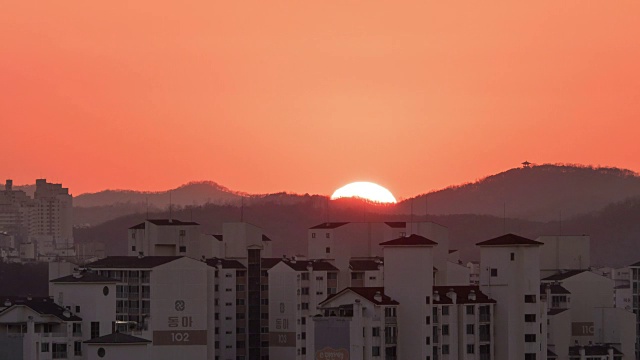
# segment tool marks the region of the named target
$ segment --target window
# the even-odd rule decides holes
[[[243,291],[245,290],[245,286],[243,284],[239,284],[237,285],[236,286],[236,291]]]
[[[373,327],[372,330],[372,337],[379,337],[380,335],[380,327]]]
[[[307,318],[303,317],[299,320],[301,320],[301,324],[304,325],[306,324],[306,319]]]
[[[302,310],[308,310],[309,308],[309,303],[305,302],[303,302],[301,306]]]
[[[376,280],[376,277],[374,276],[370,276],[369,279],[372,280]]]
[[[473,309],[475,309],[474,305],[467,305],[466,308],[466,314],[469,315],[473,315],[475,314],[475,310]]]
[[[430,342],[430,337],[426,337],[426,345],[430,345],[431,341]]]
[[[524,298],[525,303],[536,303],[536,295],[525,295]]]
[[[471,335],[473,335],[475,332],[475,326],[472,324],[467,324],[466,327],[466,334]]]
[[[316,280],[320,280],[320,281],[324,279],[322,276],[318,276],[317,275]]]
[[[100,336],[99,322],[91,322],[91,328],[90,335],[90,339],[92,339],[96,338]]]
[[[490,272],[491,277],[497,277],[498,275],[498,269],[494,268],[492,268],[491,267]]]
[[[448,355],[449,353],[449,346],[448,344],[444,344],[443,346],[442,344],[442,354],[444,355]]]
[[[304,280],[309,280],[309,273],[306,272],[301,274],[301,279]]]
[[[134,251],[135,253],[136,249],[136,246],[134,245],[132,246],[131,247],[131,251]]]
[[[475,348],[474,344],[467,344],[466,348],[466,352],[469,354],[474,354],[475,352]]]
[[[226,301],[225,306],[232,306],[232,303],[231,302],[227,302]]]
[[[536,360],[536,354],[534,353],[525,353],[525,360]]]
[[[426,296],[425,300],[426,298],[426,304],[430,304],[430,296]]]
[[[449,315],[449,306],[442,306],[442,315]]]
[[[327,279],[330,280],[337,280],[337,273],[335,272],[328,272],[327,275]]]
[[[74,344],[74,355],[77,356],[82,356],[82,343],[78,341],[75,341]]]
[[[52,348],[53,352],[52,357],[54,359],[66,359],[67,357],[67,345],[66,343],[62,343],[58,344],[59,343],[53,343]]]
[[[246,276],[246,271],[242,270],[238,270],[237,272],[236,270],[236,276],[238,277],[242,277]]]
[[[269,303],[268,304],[268,299],[264,298],[266,299],[261,299],[260,301],[261,305],[268,305]]]
[[[380,356],[380,347],[378,346],[373,346],[372,349],[372,356]]]
[[[442,325],[442,334],[443,336],[446,335],[448,336],[449,334],[449,325]]]
[[[184,253],[186,252],[186,246],[179,246],[179,252]]]
[[[301,290],[301,294],[304,295],[309,295],[309,288],[307,287],[302,287]]]
[[[186,234],[186,230],[180,230],[179,233],[180,236],[185,236]]]
[[[430,325],[431,323],[431,321],[430,316],[426,316],[426,325]]]
[[[515,260],[515,253],[511,252],[513,253],[510,253],[510,260],[513,261]]]
[[[236,299],[236,305],[245,305],[245,300],[240,298],[241,299]]]
[[[326,233],[325,236],[326,238],[330,238],[330,233]]]
[[[306,339],[306,332],[301,332],[301,339],[304,339],[302,340]],[[364,328],[363,329],[364,331]]]
[[[316,234],[314,231],[311,235],[312,238],[316,238]]]
[[[525,342],[536,342],[536,335],[534,334],[525,334]]]
[[[329,253],[330,255],[331,251],[330,247],[326,247],[326,248],[325,250],[328,255]]]
[[[525,322],[535,322],[536,320],[536,315],[534,314],[525,314]]]
[[[49,352],[49,343],[41,343],[41,352]]]
[[[82,332],[81,325],[83,324],[79,323],[73,323],[72,328],[73,337],[74,336],[82,336]]]

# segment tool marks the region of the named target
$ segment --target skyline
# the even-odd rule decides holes
[[[425,4],[417,1],[399,4],[320,4],[283,1],[277,4],[191,3],[177,8],[170,3],[143,1],[128,4],[70,2],[64,4],[8,2],[0,15],[0,92],[4,159],[1,175],[23,185],[41,177],[65,184],[76,194],[111,189],[161,191],[192,181],[211,180],[235,190],[251,193],[289,192],[327,194],[352,181],[373,181],[402,198],[482,178],[514,167],[526,160],[536,163],[580,163],[640,170],[634,154],[639,123],[640,44],[634,15],[640,11],[640,2],[584,4],[578,1],[526,4]]]

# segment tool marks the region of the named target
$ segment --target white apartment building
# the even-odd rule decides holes
[[[561,271],[572,270],[587,270],[590,266],[590,237],[586,235],[573,236],[569,235],[561,236],[540,236],[535,240],[543,244],[540,249],[540,265],[541,277],[545,277],[553,275]]]
[[[541,301],[540,292],[540,248],[543,243],[512,234],[511,233],[476,244],[480,247],[480,287],[481,291],[497,301],[495,316],[495,337],[500,340],[495,343],[495,359],[500,360],[523,359],[528,360],[545,359],[547,355],[547,338],[546,303]]]
[[[4,298],[0,304],[0,358],[10,360],[35,359],[43,360],[56,359],[83,359],[82,342],[83,338],[82,325],[82,319],[69,310],[56,304],[49,298],[14,298]]]
[[[630,286],[632,294],[632,311],[636,317],[636,339],[635,348],[636,360],[640,360],[640,261],[629,266],[630,271],[631,275],[630,280]]]
[[[268,270],[269,338],[269,358],[274,359],[305,359],[310,356],[309,349],[313,340],[308,336],[311,326],[311,317],[317,314],[317,309],[320,303],[330,296],[337,293],[339,285],[338,274],[338,269],[326,260],[300,260],[284,258]]]

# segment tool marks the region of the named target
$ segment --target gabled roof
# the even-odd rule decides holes
[[[145,344],[152,342],[149,340],[137,337],[122,333],[117,332],[111,334],[84,341],[84,343],[91,344]]]
[[[236,260],[225,259],[217,258],[211,258],[206,260],[207,265],[214,267],[219,263],[220,263],[223,269],[246,269],[246,268],[243,264]]]
[[[147,221],[155,225],[160,226],[176,226],[195,225],[199,225],[198,223],[189,221],[190,222],[179,221],[181,220],[169,219],[149,219],[145,221]],[[138,224],[131,227],[128,229],[145,229],[146,227],[146,223],[144,222],[139,224]]]
[[[334,229],[342,226],[348,224],[348,222],[327,222],[312,227],[309,229]]]
[[[547,349],[547,357],[557,358],[557,354],[556,354],[551,350],[548,348]]]
[[[547,313],[548,316],[552,316],[557,314],[562,313],[568,310],[569,309],[549,309]]]
[[[476,246],[518,246],[522,245],[527,246],[536,245],[545,245],[541,242],[540,242],[509,233],[492,239],[477,243]]]
[[[102,276],[94,272],[84,272],[79,274],[66,276],[51,280],[49,282],[56,283],[116,283],[120,282],[119,280]]]
[[[223,241],[223,235],[219,234],[213,234],[211,235],[219,241]]]
[[[550,288],[550,293],[556,295],[569,295],[572,293],[571,292],[562,286],[557,284],[546,284],[542,283],[544,284],[540,284],[540,293],[545,295],[547,286],[551,287]]]
[[[68,310],[55,303],[53,300],[47,297],[33,297],[29,298],[19,297],[6,297],[1,299],[0,306],[0,314],[8,311],[15,306],[25,306],[37,313],[43,315],[49,315],[54,316],[64,321],[82,321],[81,318],[73,314]],[[5,307],[4,303],[7,299],[12,305]],[[70,316],[64,316],[66,311]]]
[[[261,268],[264,270],[266,270],[270,269],[282,261],[282,258],[262,258],[261,261]]]
[[[411,234],[410,236],[402,237],[380,243],[381,246],[433,246],[437,245],[437,243],[425,237],[415,234]]]
[[[496,300],[491,299],[485,294],[481,292],[479,286],[471,285],[465,285],[461,286],[433,286],[434,295],[437,290],[440,300],[433,299],[433,304],[453,304],[452,299],[448,297],[447,293],[449,293],[452,289],[456,294],[456,304],[479,304],[496,303]],[[475,295],[475,300],[469,299],[469,295],[473,292]]]
[[[640,267],[640,261],[638,262],[637,262],[633,264],[632,264],[628,266],[635,267]]]
[[[569,356],[580,356],[580,348],[584,348],[586,356],[604,356],[608,355],[609,348],[613,348],[613,355],[622,355],[622,353],[613,346],[603,345],[586,345],[584,346],[570,346],[569,351]]]
[[[385,222],[385,224],[392,228],[406,228],[406,222]]]
[[[272,241],[270,238],[263,234],[262,237],[262,241]]]
[[[348,291],[353,292],[368,300],[376,305],[398,305],[399,303],[388,296],[384,294],[384,287],[347,287],[336,294],[330,295],[323,301],[318,305],[321,305],[330,300]],[[376,300],[375,297],[379,292],[382,297],[380,301]]]
[[[567,271],[552,275],[542,279],[542,281],[560,281],[569,278],[587,271],[588,270],[570,270],[568,271]]]
[[[141,257],[133,256],[110,256],[85,265],[89,268],[151,268],[159,266],[181,258],[183,256],[145,256]]]
[[[379,266],[382,265],[380,260],[372,259],[353,259],[349,261],[349,266],[351,270],[356,271],[377,271]]]
[[[320,260],[297,260],[283,259],[282,261],[291,268],[296,271],[307,271],[308,267],[311,266],[313,271],[336,271],[340,270],[330,263],[326,261]]]

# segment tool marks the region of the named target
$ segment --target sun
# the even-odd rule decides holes
[[[375,202],[382,203],[396,203],[397,201],[391,192],[385,188],[377,184],[370,182],[353,182],[342,187],[336,190],[331,197],[331,199],[354,197],[361,198]]]

